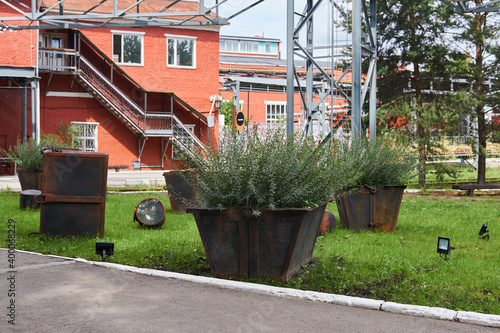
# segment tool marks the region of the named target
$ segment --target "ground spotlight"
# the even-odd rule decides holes
[[[488,228],[488,224],[486,223],[484,223],[481,228],[478,234],[479,237],[483,239],[487,238],[490,239],[490,230]]]
[[[161,228],[165,221],[165,209],[163,203],[159,199],[155,198],[146,198],[139,203],[135,209],[134,214],[134,221],[138,221],[142,226]]]
[[[456,248],[452,247],[451,248],[450,239],[448,238],[442,237],[438,237],[437,251],[440,255],[441,257],[444,253],[444,259],[447,260],[451,257],[451,250],[453,250]]]
[[[103,263],[106,259],[108,257],[114,254],[114,243],[106,242],[96,242],[96,249],[95,254],[101,255],[102,257],[102,259]]]

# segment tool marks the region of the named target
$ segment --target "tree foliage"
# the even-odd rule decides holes
[[[385,125],[385,129],[404,128],[403,133],[408,134],[408,138],[413,138],[419,152],[419,185],[425,188],[426,162],[433,148],[431,139],[432,131],[432,125],[444,110],[437,105],[438,96],[426,96],[424,92],[430,76],[443,75],[443,69],[447,67],[447,63],[450,58],[446,41],[442,37],[448,27],[452,24],[451,19],[452,12],[451,8],[433,0],[414,1],[410,0],[390,0],[377,3],[378,7],[379,37],[381,47],[379,51],[379,98],[382,102],[381,113],[384,118],[381,124]]]

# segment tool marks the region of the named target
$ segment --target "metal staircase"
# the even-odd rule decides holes
[[[202,142],[190,131],[184,125],[173,113],[146,112],[142,109],[102,74],[86,59],[80,55],[77,62],[78,70],[75,79],[107,109],[112,113],[133,132],[138,136],[142,138],[149,137],[168,137],[172,139],[172,142],[182,149],[189,153],[206,149]]]
[[[173,113],[155,112],[146,112],[124,93],[84,57],[79,52],[53,49],[39,50],[39,69],[51,73],[72,74],[77,82],[107,109],[141,139],[149,137],[157,137],[170,138],[173,144],[190,154],[196,151],[207,151],[204,145]]]

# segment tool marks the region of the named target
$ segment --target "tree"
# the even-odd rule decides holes
[[[382,112],[389,113],[393,112],[397,115],[402,116],[401,111],[406,112],[404,120],[413,125],[419,157],[419,187],[425,187],[426,171],[426,163],[431,145],[431,128],[428,123],[433,117],[434,112],[438,109],[435,100],[426,101],[423,92],[423,82],[422,71],[425,70],[434,75],[433,70],[443,69],[443,64],[449,56],[446,44],[442,37],[446,30],[451,24],[452,9],[434,0],[389,0],[377,3],[379,27],[378,31],[380,49],[379,56],[378,74],[381,78],[379,82],[379,98],[382,103]],[[400,70],[409,67],[413,70]]]
[[[473,50],[470,56],[473,60],[473,65],[458,73],[468,78],[472,84],[472,88],[469,91],[471,98],[475,103],[471,110],[477,121],[478,161],[478,171],[477,182],[484,185],[486,177],[486,144],[489,136],[493,133],[487,129],[495,124],[488,124],[486,120],[486,114],[487,108],[498,107],[499,103],[498,88],[498,83],[495,85],[490,85],[487,81],[494,79],[496,74],[498,79],[498,70],[500,51],[498,44],[498,35],[500,31],[500,22],[498,13],[490,12],[485,12],[467,13],[456,16],[457,22],[457,26],[461,27],[461,33],[456,35],[456,39],[459,45],[463,45]],[[483,0],[475,0],[476,7],[483,4]]]
[[[227,127],[232,125],[233,107],[234,103],[234,99],[230,99],[232,100],[222,102],[219,110],[219,114],[224,115],[224,123]]]

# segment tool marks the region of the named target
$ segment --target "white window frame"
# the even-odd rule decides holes
[[[266,123],[280,123],[280,121],[278,121],[278,116],[283,116],[283,120],[286,121],[287,111],[287,102],[285,101],[265,101],[266,109]],[[282,106],[282,112],[280,109],[279,115],[276,111],[274,116],[269,112],[269,108],[273,106],[277,107],[276,106],[281,108]]]
[[[183,160],[178,156],[179,152],[179,147],[178,149],[174,143],[172,146],[172,160]],[[196,124],[184,124],[184,125],[194,136],[195,125]],[[192,141],[191,140],[191,145],[195,144]]]
[[[166,63],[167,67],[174,68],[192,69],[196,69],[196,60],[197,56],[196,47],[196,43],[197,37],[180,35],[165,34],[166,40]],[[192,40],[193,42],[192,66],[186,66],[178,65],[176,60],[176,64],[169,64],[168,59],[169,56],[168,51],[168,44],[169,40],[173,40],[175,41],[174,50],[174,59],[177,59],[177,41],[179,40],[183,40],[185,39]]]
[[[117,35],[121,35],[122,37],[121,48],[120,52],[122,60],[121,62],[117,60],[117,64],[125,66],[144,66],[144,38],[145,32],[128,31],[118,30],[111,30],[112,34],[112,56],[114,57],[115,52],[114,47],[114,36]],[[141,44],[141,62],[139,63],[129,63],[123,62],[123,45],[124,47],[123,39],[123,35],[127,35],[140,36]]]
[[[221,38],[224,42],[224,48],[219,42],[219,51],[227,53],[242,53],[246,54],[267,55],[271,55],[275,56],[279,55],[278,47],[279,43],[272,41],[264,41],[246,40],[227,38]],[[256,48],[251,50],[243,50],[242,44],[246,42],[256,43]],[[231,48],[231,50],[228,50],[228,42],[236,42],[236,49]],[[269,52],[266,51],[267,44],[269,47]],[[272,50],[275,49],[275,51]]]
[[[78,148],[83,151],[96,152],[98,151],[98,127],[99,123],[93,122],[70,122],[73,124],[79,126],[85,127],[89,127],[93,126],[95,128],[93,132],[94,136],[86,136],[85,133],[80,133],[80,135],[74,137],[73,140],[75,141],[79,140],[81,144],[83,139],[83,144],[79,145],[81,147],[76,147],[74,148]],[[94,143],[94,147],[87,147],[87,140],[92,140]]]

